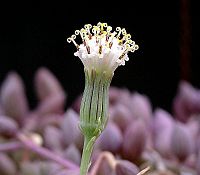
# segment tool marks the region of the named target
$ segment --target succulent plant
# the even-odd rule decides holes
[[[100,137],[97,140],[93,153],[92,164],[89,170],[90,175],[126,175],[139,173],[153,175],[176,175],[183,174],[198,175],[200,171],[200,121],[199,102],[198,98],[200,90],[192,86],[190,83],[181,81],[173,102],[174,114],[162,108],[158,107],[153,109],[150,101],[148,97],[135,91],[132,92],[125,88],[121,88],[112,86],[109,91],[109,102],[110,106],[109,113],[110,117],[107,122],[107,126]],[[78,94],[73,104],[64,110],[64,104],[67,100],[67,96],[57,78],[48,69],[44,67],[36,71],[34,85],[38,98],[38,103],[34,108],[30,108],[28,103],[22,78],[15,72],[10,72],[1,85],[0,89],[0,175],[79,175],[79,169],[83,147],[83,136],[78,128],[80,121],[79,112],[82,94]],[[150,170],[144,171],[146,167],[150,167]]]

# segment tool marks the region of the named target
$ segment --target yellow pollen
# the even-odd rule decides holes
[[[114,44],[116,49],[116,44],[121,48],[122,52],[121,56],[119,56],[119,59],[123,59],[123,58],[129,51],[133,52],[139,48],[139,46],[135,44],[135,42],[131,39],[131,35],[127,32],[125,28],[118,27],[117,26],[115,31],[112,31],[112,27],[105,23],[100,22],[96,24],[98,25],[85,24],[84,27],[79,30],[76,30],[74,35],[73,35],[67,39],[67,42],[73,42],[73,43],[78,50],[80,46],[74,41],[79,34],[82,40],[83,44],[83,45],[86,49],[88,54],[90,54],[93,48],[93,45],[98,47],[98,54],[99,52],[100,56],[105,48],[109,49],[113,49],[112,48]],[[93,43],[91,46],[91,42]]]

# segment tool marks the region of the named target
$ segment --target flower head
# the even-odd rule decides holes
[[[111,73],[113,73],[119,65],[125,65],[125,61],[129,60],[128,56],[128,52],[133,52],[139,48],[131,38],[131,35],[127,33],[125,28],[117,27],[115,31],[112,31],[112,27],[107,25],[107,23],[103,23],[99,22],[95,27],[90,24],[86,24],[82,29],[76,31],[72,36],[67,39],[68,43],[73,42],[77,49],[74,55],[79,57],[83,63],[85,68],[89,72],[94,69],[98,72]],[[80,35],[83,43],[79,45],[75,40],[77,35]]]

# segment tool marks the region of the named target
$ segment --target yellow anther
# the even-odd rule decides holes
[[[111,35],[112,40],[113,39],[117,33],[114,31]]]
[[[139,49],[139,46],[137,45],[131,45],[131,48],[130,46],[129,51],[134,52],[134,51]]]
[[[131,40],[127,40],[126,43],[132,45],[136,44],[135,43],[135,42]]]
[[[87,33],[85,29],[82,28],[80,32],[82,34],[86,34]]]
[[[116,31],[121,31],[121,28],[120,27],[116,27]]]
[[[80,31],[80,35],[83,41],[86,37],[86,30],[82,28]]]
[[[107,27],[107,23],[102,23],[100,22],[96,25],[100,28],[101,32],[104,30],[104,27]]]
[[[127,40],[131,39],[131,35],[130,34],[126,34],[125,36]]]
[[[72,35],[71,37],[72,39],[76,39],[76,35]]]
[[[97,33],[98,35],[100,31],[100,28],[97,26],[93,26],[92,32],[93,32],[96,37]]]
[[[71,38],[67,38],[67,42],[70,43],[71,43]]]
[[[111,32],[111,35],[109,39],[108,48],[109,46],[110,50],[113,44],[113,40],[116,34],[115,30],[112,34]]]
[[[122,35],[127,35],[127,33],[124,27],[121,31],[122,33]]]
[[[98,31],[99,29],[99,27],[97,26],[93,26],[93,31]]]
[[[75,35],[79,35],[80,33],[79,29],[78,31],[77,29],[75,32]]]
[[[139,46],[138,45],[134,45],[134,49],[137,50],[139,49]]]
[[[101,22],[98,22],[97,25],[98,26],[100,27],[102,24]]]
[[[91,24],[86,24],[85,26],[84,24],[84,28],[87,30],[91,28],[89,27],[90,25]]]
[[[104,37],[107,33],[107,31],[102,31],[101,35],[102,34]]]
[[[130,34],[127,34],[123,36],[122,41],[125,43],[123,44],[129,43],[127,44],[131,44],[132,40],[130,40],[131,36]]]
[[[76,35],[72,35],[71,37],[67,38],[67,42],[69,43],[73,42],[73,43],[76,47],[78,50],[79,46],[75,41],[74,39],[76,38]]]
[[[94,40],[99,47],[98,52],[101,56],[104,52],[104,47],[112,49],[110,48],[115,47],[119,47],[116,49],[120,49],[120,52],[122,52],[121,57],[120,55],[119,59],[123,59],[123,58],[129,51],[133,52],[139,48],[139,46],[134,44],[136,43],[135,42],[131,40],[131,35],[127,33],[126,28],[116,27],[116,31],[112,31],[112,27],[105,23],[100,22],[93,26],[90,24],[85,24],[83,28],[79,30],[75,30],[75,35],[74,33],[71,37],[67,38],[67,42],[69,43],[73,42],[75,46],[76,46],[78,50],[80,49],[79,45],[74,41],[79,34],[81,38],[83,43],[83,44],[87,50],[88,54],[90,54],[93,43]],[[116,42],[117,44],[119,46],[116,46]]]
[[[118,31],[117,39],[118,38],[119,38],[121,34],[122,31],[120,27],[118,27],[117,26],[116,31]]]
[[[125,44],[125,48],[129,50],[130,50],[132,46],[129,44]]]
[[[112,28],[113,27],[109,26],[108,25],[107,30],[108,33],[111,32]]]
[[[103,26],[106,27],[108,26],[107,23],[103,23]]]
[[[91,39],[92,38],[92,34],[91,34],[90,30],[92,27],[92,25],[90,24],[86,24],[84,27],[87,34],[88,34],[88,38]]]

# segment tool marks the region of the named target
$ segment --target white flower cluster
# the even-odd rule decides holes
[[[112,32],[112,27],[107,25],[107,23],[103,23],[99,22],[96,26],[92,26],[91,24],[87,24],[80,30],[76,30],[74,35],[73,35],[67,39],[68,43],[73,42],[77,49],[76,53],[75,51],[75,56],[78,56],[80,58],[84,65],[87,70],[95,69],[96,71],[111,72],[113,73],[116,68],[120,65],[125,65],[125,61],[129,61],[128,55],[128,51],[133,52],[139,48],[131,38],[131,35],[126,32],[125,28],[123,28],[117,27],[115,31]],[[77,35],[80,35],[81,38],[83,43],[79,45],[77,44],[75,40]]]

